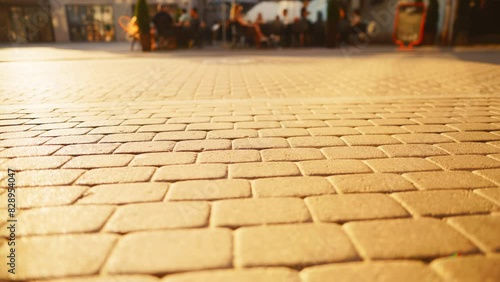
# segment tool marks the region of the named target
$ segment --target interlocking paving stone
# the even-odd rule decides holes
[[[376,259],[422,259],[447,256],[456,253],[465,254],[477,252],[477,248],[459,233],[445,223],[439,220],[430,218],[422,218],[418,219],[406,219],[378,220],[363,222],[354,222],[346,223],[343,227],[352,239],[363,258]]]
[[[464,214],[485,213],[495,211],[499,211],[500,207],[496,207],[496,205],[468,190],[441,190],[437,191],[422,191],[406,192],[393,194],[394,197],[403,204],[405,208],[409,210],[413,215],[422,216],[429,216],[434,217]]]
[[[153,181],[164,181],[187,180],[194,180],[213,179],[224,178],[227,173],[227,166],[222,164],[192,164],[188,165],[182,165],[166,166],[159,168],[153,177]]]
[[[500,255],[493,255],[491,256],[468,256],[447,258],[443,258],[436,260],[431,263],[431,267],[447,281],[466,282],[483,282],[487,281],[489,282],[498,281],[500,277]]]
[[[138,127],[137,125],[137,132],[160,132],[177,131],[181,131],[185,129],[187,125],[183,124],[162,124],[160,125],[145,125]]]
[[[92,143],[96,143],[101,139],[103,138],[103,135],[87,135],[79,136],[81,135],[76,135],[74,136],[62,136],[54,138],[45,143],[47,145],[62,145],[79,144]]]
[[[328,127],[328,126],[324,121],[316,120],[302,120],[298,121],[281,121],[280,124],[285,128],[307,128],[324,127]]]
[[[120,184],[112,184],[98,185],[91,188],[84,193],[82,197],[78,200],[78,204],[124,204],[140,202],[150,202],[161,201],[164,197],[168,188],[168,184],[164,183],[124,183]]]
[[[88,155],[96,155],[109,154],[113,152],[120,144],[110,143],[108,144],[104,143],[102,144],[89,144],[69,145],[65,146],[53,154],[56,155],[67,155],[71,156]]]
[[[361,159],[382,158],[387,157],[387,155],[382,151],[376,147],[366,146],[341,146],[343,147],[323,148],[322,151],[328,159]]]
[[[471,155],[478,154],[476,155],[485,154],[483,155],[489,154],[500,153],[500,148],[488,144],[476,142],[463,142],[461,143],[447,143],[437,144],[436,146],[452,154],[459,155]]]
[[[359,258],[347,235],[343,232],[340,226],[335,224],[296,224],[294,225],[280,225],[270,226],[248,227],[239,228],[235,232],[235,266],[240,267],[273,266],[305,266],[324,263],[350,261]]]
[[[304,200],[311,211],[312,216],[315,221],[322,222],[344,222],[357,220],[378,219],[388,218],[409,217],[408,212],[399,204],[387,195],[381,194],[351,194],[347,195],[328,195],[309,197]]]
[[[362,173],[373,172],[370,168],[361,161],[357,160],[319,160],[315,161],[304,161],[299,163],[299,165],[304,174],[310,176],[316,176],[321,175],[325,176],[339,174],[343,174]]]
[[[24,131],[19,132],[8,132],[0,133],[0,139],[6,139],[25,138],[29,138],[34,137],[39,135],[44,132],[42,131]],[[3,132],[1,129],[0,132]]]
[[[26,188],[16,190],[16,206],[21,209],[32,208],[56,206],[69,205],[75,202],[89,188],[85,186],[61,186],[57,187],[48,187]],[[7,193],[5,193],[0,195],[0,200],[7,203]]]
[[[171,200],[214,200],[232,198],[240,198],[251,197],[250,183],[246,180],[238,179],[223,179],[219,180],[205,180],[183,181],[172,184],[167,195],[166,199]]]
[[[302,197],[325,194],[335,193],[335,191],[330,183],[322,177],[280,177],[276,178],[267,178],[254,180],[252,185],[255,197]]]
[[[438,133],[451,132],[456,131],[456,130],[452,128],[445,125],[405,125],[401,127],[413,133]]]
[[[391,192],[400,191],[417,190],[413,185],[398,174],[378,173],[372,174],[341,175],[329,177],[329,181],[333,184],[336,189],[342,193],[360,193],[383,192]]]
[[[400,173],[418,171],[424,171],[441,170],[438,166],[427,160],[422,158],[389,158],[385,159],[376,159],[366,160],[365,163],[371,167],[375,172],[388,173]]]
[[[349,127],[332,127],[328,128],[309,128],[308,130],[311,134],[313,136],[338,136],[353,135],[357,135],[361,134],[359,131],[353,128]]]
[[[326,123],[331,127],[347,127],[366,126],[372,126],[373,124],[366,120],[327,120]]]
[[[198,151],[219,150],[226,150],[231,149],[231,141],[226,139],[218,139],[216,140],[197,140],[181,141],[176,144],[174,151]]]
[[[495,186],[493,183],[485,179],[470,172],[462,171],[436,171],[434,172],[415,172],[402,174],[404,177],[416,185],[420,189],[424,190],[441,189],[461,189],[482,188]]]
[[[198,158],[198,163],[235,163],[252,162],[256,162],[261,161],[260,153],[256,150],[221,150],[217,151],[213,151],[203,152],[199,153]]]
[[[500,234],[500,214],[481,215],[475,215],[455,217],[448,218],[447,222],[451,225],[456,228],[464,234],[483,250],[487,252],[498,252],[500,249],[500,240],[498,234]]]
[[[403,143],[408,144],[427,144],[448,143],[453,142],[453,140],[444,136],[439,134],[427,133],[414,133],[410,134],[399,134],[393,135],[393,137],[399,140]]]
[[[385,135],[361,135],[357,136],[344,136],[340,138],[349,145],[354,146],[374,146],[392,144],[400,144],[401,142],[395,139],[391,136]]]
[[[141,182],[148,181],[154,173],[155,169],[148,167],[117,167],[115,168],[103,168],[93,169],[86,172],[76,181],[77,184],[90,185],[107,184],[118,183],[137,182]]]
[[[335,281],[342,282],[358,281],[359,282],[373,282],[400,281],[417,282],[421,281],[438,282],[443,280],[424,263],[418,261],[404,260],[397,261],[358,262],[335,264],[331,264],[309,267],[302,270],[300,274],[304,282],[319,282],[328,281],[334,277]]]
[[[160,166],[182,164],[190,164],[195,162],[197,157],[196,153],[184,152],[168,152],[166,153],[148,153],[144,154],[136,155],[130,164],[130,166]]]
[[[309,148],[291,148],[287,149],[269,149],[261,151],[263,161],[293,161],[310,160],[323,159],[325,158],[319,149]]]
[[[281,128],[281,127],[280,123],[273,121],[254,121],[252,122],[239,122],[235,123],[235,128],[238,129],[257,129],[276,128]]]
[[[395,134],[408,133],[408,131],[398,126],[365,126],[363,127],[356,127],[355,129],[366,135],[387,134]]]
[[[41,156],[39,157],[23,157],[11,159],[7,162],[0,164],[0,168],[5,170],[9,169],[13,169],[17,171],[26,170],[51,169],[61,168],[60,167],[72,158],[68,156]]]
[[[499,207],[500,205],[500,188],[487,188],[483,189],[478,189],[474,190],[474,192],[497,204]]]
[[[411,125],[416,124],[418,123],[414,121],[409,119],[405,119],[389,118],[385,118],[381,119],[377,119],[369,120],[372,122],[377,125],[381,126],[402,125]],[[380,114],[381,116],[383,115],[381,114]]]
[[[431,157],[428,159],[448,170],[470,170],[481,169],[496,168],[500,168],[500,161],[495,160],[491,158],[485,156],[475,155],[456,155],[452,156],[443,156]]]
[[[474,142],[491,141],[495,141],[500,140],[500,136],[487,132],[451,132],[442,134],[456,141],[461,142]]]
[[[133,126],[129,125],[127,126],[123,125],[125,126],[110,126],[98,127],[93,129],[88,133],[91,134],[120,134],[131,133],[136,132],[139,128],[139,126]]]
[[[91,128],[71,128],[67,129],[56,129],[47,131],[41,134],[40,137],[55,137],[64,136],[79,135],[83,135],[88,133],[93,129]]]
[[[245,138],[258,137],[258,131],[254,129],[238,129],[234,130],[230,129],[231,130],[217,130],[209,131],[207,134],[207,138],[210,139],[230,139]]]
[[[470,122],[468,123],[460,123],[447,125],[449,126],[456,129],[460,131],[484,131],[497,130],[500,128],[496,126],[491,124],[485,123],[474,123]]]
[[[163,140],[170,141],[194,140],[203,139],[206,137],[207,133],[204,131],[174,131],[170,132],[163,132],[156,134],[156,135],[153,140],[156,141],[165,141]]]
[[[230,230],[215,228],[209,229],[202,229],[138,232],[126,235],[121,238],[107,262],[106,268],[108,272],[116,274],[122,273],[127,274],[160,274],[187,271],[191,271],[207,269],[232,267],[232,235]]]
[[[272,268],[256,268],[246,269],[224,270],[203,271],[186,273],[169,275],[164,278],[161,282],[199,282],[203,281],[208,282],[231,282],[235,281],[242,282],[266,282],[270,281],[297,282],[301,281],[296,270],[282,267],[274,267]]]
[[[131,142],[136,142],[151,141],[155,135],[154,133],[124,133],[122,134],[109,134],[107,135],[98,142],[103,143],[112,143]]]
[[[0,152],[0,157],[5,158],[24,157],[47,156],[52,154],[61,148],[63,146],[55,145],[44,145],[40,146],[23,146],[8,148]]]
[[[107,234],[87,234],[89,235],[74,234],[75,235],[40,236],[20,238],[16,240],[16,248],[19,255],[17,259],[17,264],[30,267],[19,267],[15,275],[10,274],[6,271],[0,272],[0,279],[13,280],[38,279],[72,276],[80,276],[97,274],[99,270],[104,263],[118,236]],[[2,257],[7,257],[7,244],[0,245],[0,253]]]
[[[484,170],[480,170],[473,172],[483,177],[496,184],[496,185],[500,185],[500,169],[488,169]]]
[[[99,231],[114,210],[113,206],[73,206],[69,206],[51,207],[32,209],[24,211],[16,217],[23,224],[16,231],[16,236],[39,235],[46,235],[70,233],[86,233]],[[2,227],[2,235],[8,237],[8,230]]]
[[[64,164],[63,168],[92,168],[115,167],[119,167],[126,166],[132,159],[134,155],[128,155],[122,154],[124,155],[100,155],[80,156],[72,158],[70,161]]]
[[[74,277],[66,279],[48,280],[44,282],[157,282],[160,280],[156,277],[147,275],[106,275],[104,276],[100,276],[78,277]]]
[[[310,214],[302,199],[294,198],[263,198],[259,199],[234,199],[217,201],[213,203],[213,207],[211,221],[215,226],[228,227],[235,227],[251,225],[285,223],[299,223],[311,221]]]
[[[206,131],[214,130],[233,129],[234,125],[233,123],[192,123],[187,126],[186,130],[191,131],[208,130]]]
[[[48,137],[37,137],[31,138],[28,137],[24,138],[17,138],[1,140],[0,143],[0,147],[7,147],[32,146],[36,146],[44,144],[46,142],[52,138]]]
[[[313,137],[309,136],[306,136],[302,137],[292,137],[287,139],[289,143],[290,143],[292,147],[318,147],[316,148],[335,146],[344,146],[345,144],[340,138],[332,136],[315,136]]]
[[[268,162],[264,163],[251,163],[233,164],[229,165],[229,178],[252,178],[267,177],[290,176],[295,176],[300,175],[300,171],[294,163],[284,162]]]
[[[233,140],[234,149],[258,149],[279,148],[286,148],[290,146],[286,139],[282,138],[276,138],[271,137],[267,138],[251,138],[237,139]]]
[[[380,149],[384,151],[389,157],[425,157],[434,156],[449,155],[446,152],[436,147],[431,145],[421,144],[406,144],[404,145],[389,145],[381,146]]]
[[[116,149],[114,153],[138,153],[159,152],[167,152],[172,151],[175,145],[175,142],[169,141],[153,141],[149,142],[135,142],[123,144]]]
[[[264,137],[285,137],[304,136],[310,136],[309,132],[305,129],[301,128],[287,128],[281,129],[276,128],[272,129],[261,129],[257,132],[259,132],[259,136]]]
[[[207,225],[210,209],[209,204],[202,202],[161,202],[159,203],[144,203],[130,204],[119,207],[107,223],[105,227],[106,231],[110,232],[127,233],[135,231],[161,229],[179,228],[202,227]]]
[[[24,171],[16,173],[16,186],[19,187],[49,186],[62,185],[69,185],[73,183],[77,178],[85,172],[85,170],[69,169],[63,170],[59,169],[57,170],[32,170]]]

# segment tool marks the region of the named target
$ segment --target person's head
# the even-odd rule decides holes
[[[258,13],[257,18],[259,20],[263,19],[262,18],[262,13]]]
[[[238,12],[242,12],[243,10],[243,6],[241,5],[237,5],[236,9]]]
[[[288,9],[284,9],[283,11],[283,15],[286,16],[288,15]]]
[[[339,13],[340,19],[345,19],[346,15],[345,11],[342,7],[340,10],[339,8]]]
[[[275,19],[276,21],[280,21],[280,19],[279,15],[276,15]]]
[[[322,22],[323,20],[323,13],[320,11],[318,11],[317,14],[317,22]]]
[[[187,11],[184,7],[182,10],[182,14],[186,14],[187,12]]]
[[[164,12],[168,12],[168,5],[166,4],[162,4],[157,7],[159,7],[159,11]]]
[[[357,9],[353,11],[353,14],[357,16],[361,16],[361,10],[359,9]]]

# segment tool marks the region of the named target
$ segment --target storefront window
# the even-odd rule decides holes
[[[113,10],[111,5],[66,5],[66,11],[69,29],[69,32],[71,41],[106,42],[113,41],[115,37],[115,28],[113,18]]]
[[[7,42],[24,43],[35,42],[50,42],[54,41],[50,11],[40,6],[24,5],[20,5],[4,6],[0,5],[0,26],[6,26],[6,28],[0,30],[0,42]]]

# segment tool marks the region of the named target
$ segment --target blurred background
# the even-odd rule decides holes
[[[27,43],[60,42],[118,42],[127,40],[126,33],[118,26],[118,19],[122,16],[133,16],[135,0],[0,0],[0,43],[22,44]],[[435,25],[437,29],[430,43],[440,45],[456,45],[500,43],[500,0],[437,0],[433,8],[437,16]],[[406,1],[390,0],[343,0],[339,1],[348,14],[359,9],[362,19],[377,22],[377,33],[371,41],[378,43],[392,43],[392,35],[394,28],[394,19],[397,4]],[[156,13],[158,4],[167,4],[181,13],[181,9],[197,8],[203,21],[212,26],[228,18],[231,2],[222,0],[147,0],[151,18]],[[266,21],[272,21],[284,8],[288,9],[292,17],[298,16],[303,5],[303,1],[276,1],[238,0],[237,3],[243,5],[247,18],[252,21],[260,12]],[[310,22],[317,22],[320,12],[325,20],[327,0],[312,0],[308,5]],[[432,1],[423,1],[428,8]]]

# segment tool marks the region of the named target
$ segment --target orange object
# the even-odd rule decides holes
[[[421,43],[423,39],[425,22],[426,14],[426,9],[424,3],[400,3],[397,7],[394,27],[393,38],[394,42],[399,45],[399,50],[406,51],[411,51],[414,45],[417,45]],[[413,7],[417,8],[422,9],[422,17],[419,26],[419,32],[418,37],[414,40],[408,41],[404,41],[398,37],[398,27],[399,29],[401,11],[403,7],[408,8]],[[405,42],[409,43],[405,46]]]

